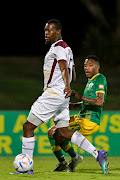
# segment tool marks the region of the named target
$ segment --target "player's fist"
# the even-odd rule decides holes
[[[65,98],[67,98],[71,96],[72,90],[69,88],[65,88],[64,90]]]

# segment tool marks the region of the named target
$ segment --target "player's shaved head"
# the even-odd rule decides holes
[[[84,68],[86,76],[86,77],[90,78],[94,76],[94,75],[99,73],[100,65],[100,61],[98,57],[94,55],[88,55],[85,60],[84,64]]]
[[[85,60],[87,59],[91,59],[94,60],[100,67],[100,59],[95,55],[88,55],[85,59]]]
[[[56,30],[62,30],[62,24],[56,19],[52,19],[50,20],[46,23],[51,24],[55,24],[56,28]]]

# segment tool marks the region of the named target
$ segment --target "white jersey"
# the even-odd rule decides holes
[[[71,48],[62,40],[60,40],[52,44],[48,52],[45,57],[43,69],[44,75],[44,91],[48,89],[50,89],[54,92],[60,95],[63,95],[63,93],[65,86],[64,80],[63,80],[61,72],[59,65],[59,61],[66,61],[69,73],[70,79],[70,83],[72,80],[72,71],[74,64],[73,58],[73,54]]]

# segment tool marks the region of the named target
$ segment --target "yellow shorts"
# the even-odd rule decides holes
[[[100,126],[97,124],[86,119],[78,117],[78,115],[72,115],[71,117],[70,115],[69,129],[77,131],[82,134],[82,135],[87,136],[91,135],[97,132]]]

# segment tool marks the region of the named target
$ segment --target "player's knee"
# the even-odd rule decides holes
[[[26,121],[23,125],[23,130],[24,132],[27,128],[27,126]]]
[[[70,140],[72,135],[73,134],[71,130],[68,129],[68,127],[62,127],[64,128],[59,128],[57,129],[60,135],[64,138]]]
[[[67,132],[68,128],[64,127],[65,128],[59,128],[57,129],[60,134],[63,135]]]
[[[53,132],[53,136],[56,141],[57,144],[60,144],[65,140],[64,137],[62,137],[60,133],[59,134],[58,129],[57,129]]]
[[[27,121],[23,124],[23,131],[28,131],[33,130],[37,127],[36,126]]]
[[[57,127],[53,126],[49,128],[48,131],[48,136],[53,136],[53,134],[56,128]]]

